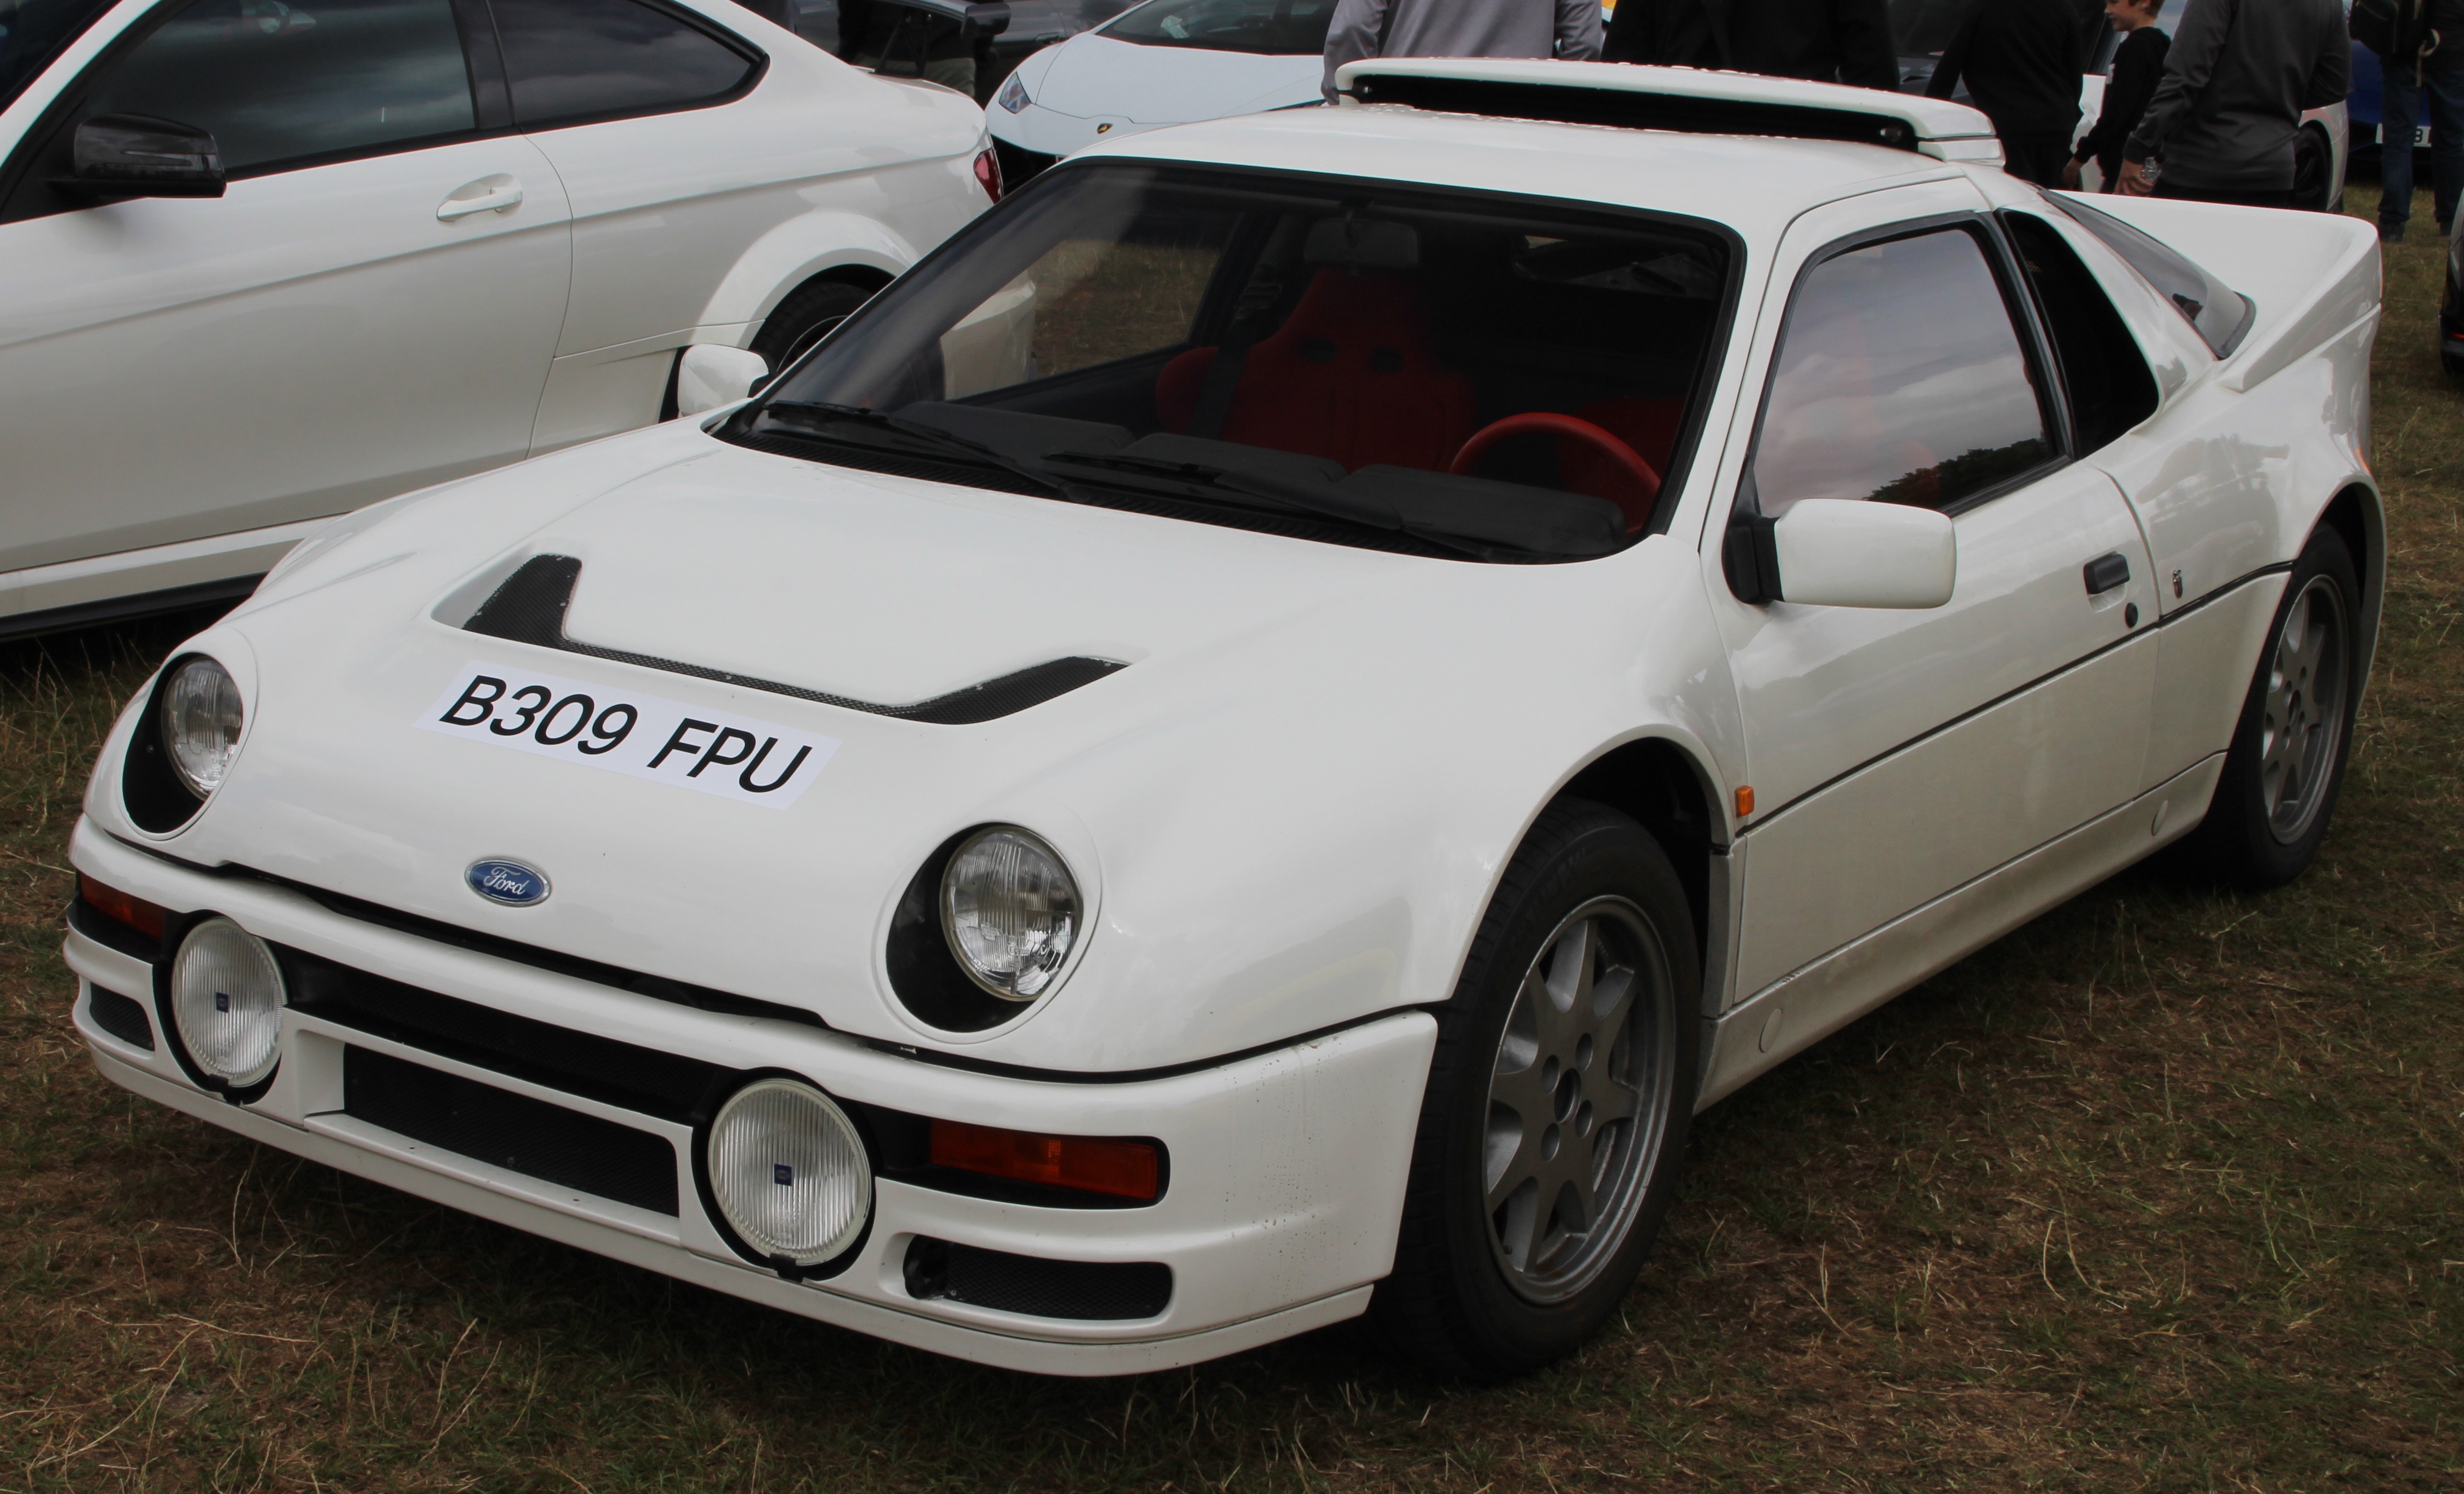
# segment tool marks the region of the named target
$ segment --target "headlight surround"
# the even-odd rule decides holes
[[[712,1198],[723,1221],[757,1259],[796,1268],[813,1267],[842,1255],[864,1234],[872,1202],[872,1176],[865,1146],[846,1112],[823,1091],[795,1078],[770,1077],[749,1082],[727,1100],[710,1125],[704,1162]]]
[[[1028,92],[1022,78],[1014,71],[1003,84],[997,96],[997,102],[1002,109],[1014,115],[1021,113],[1031,101]]]
[[[227,917],[210,916],[194,925],[182,940],[169,976],[169,1016],[182,1048],[196,1068],[230,1090],[248,1090],[269,1078],[278,1063],[281,1012],[287,999],[283,979],[270,946]]]
[[[178,665],[164,686],[160,699],[159,727],[165,754],[180,780],[202,802],[222,785],[238,749],[245,721],[238,684],[220,663],[199,654]]]
[[[1004,825],[985,828],[968,837],[951,856],[941,880],[938,903],[944,934],[959,968],[982,990],[1006,1001],[1030,1002],[1053,988],[1077,939],[1083,905],[1077,886],[1063,859],[1044,840],[1022,828]]]

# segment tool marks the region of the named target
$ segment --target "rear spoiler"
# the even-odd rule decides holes
[[[1855,142],[1921,153],[1946,161],[1998,167],[2005,156],[1989,120],[1980,111],[1947,101],[1848,86],[1688,68],[1528,59],[1461,58],[1375,58],[1347,63],[1335,74],[1339,104],[1397,104],[1439,112],[1643,129]]]

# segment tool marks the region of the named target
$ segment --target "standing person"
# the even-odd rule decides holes
[[[2380,169],[2383,193],[2378,218],[2382,242],[2401,243],[2409,221],[2414,187],[2412,131],[2422,118],[2424,95],[2429,107],[2433,163],[2433,208],[2441,239],[2448,237],[2460,192],[2464,192],[2464,0],[2416,0],[2410,4],[2355,7],[2349,27],[2354,37],[2381,56],[2382,69]]]
[[[2120,187],[2125,193],[2255,206],[2291,207],[2296,170],[2296,139],[2301,112],[2342,100],[2349,85],[2349,44],[2340,0],[2193,0],[2167,55],[2166,72],[2146,111],[2124,145]],[[2162,169],[2152,179],[2146,166],[2152,159]]]
[[[1622,0],[1607,33],[1606,56],[1611,60],[1725,69],[1890,90],[1899,87],[1899,65],[1885,0]]]
[[[1336,71],[1343,63],[1369,57],[1497,57],[1596,59],[1601,55],[1602,25],[1599,0],[1340,0],[1329,23],[1325,51],[1324,97],[1333,101]]]
[[[2080,186],[2083,162],[2096,160],[2102,177],[2102,191],[2113,192],[2118,188],[2123,143],[2143,116],[2163,75],[2170,37],[2154,24],[2163,0],[2106,0],[2105,12],[2113,27],[2124,36],[2114,56],[2098,122],[2082,140],[2062,171],[2061,186],[2075,190]]]
[[[1941,58],[1926,90],[1930,97],[1948,99],[1964,76],[1976,105],[1990,117],[2002,144],[2009,172],[2041,186],[2056,186],[2070,153],[2070,143],[2079,117],[2078,102],[2087,60],[2087,37],[2080,23],[2086,18],[2074,0],[1978,0]]]

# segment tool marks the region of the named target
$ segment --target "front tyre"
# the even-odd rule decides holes
[[[2323,525],[2314,533],[2297,561],[2273,624],[2208,815],[2186,847],[2192,865],[2213,879],[2255,890],[2284,885],[2306,868],[2324,837],[2346,764],[2360,692],[2359,586],[2349,551],[2338,532]]]
[[[1395,1272],[1377,1286],[1371,1311],[1392,1342],[1417,1362],[1444,1373],[1484,1380],[1528,1372],[1571,1352],[1617,1307],[1659,1229],[1679,1170],[1698,1083],[1700,964],[1691,912],[1674,869],[1656,841],[1630,818],[1588,802],[1566,801],[1544,812],[1513,860],[1476,937],[1453,999],[1445,1005],[1418,1131]]]

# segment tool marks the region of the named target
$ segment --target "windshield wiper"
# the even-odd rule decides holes
[[[788,417],[787,423],[803,426],[808,422],[794,417],[812,416],[815,423],[852,424],[868,429],[891,433],[920,445],[936,453],[1002,470],[1073,501],[1090,501],[1084,489],[1056,474],[980,443],[932,425],[863,407],[818,402],[781,402],[760,406],[759,415],[766,418]]]
[[[1411,521],[1389,501],[1347,491],[1333,482],[1315,482],[1169,458],[1131,454],[1064,450],[1048,453],[1046,460],[1125,475],[1147,475],[1212,489],[1245,499],[1263,500],[1265,506],[1357,526],[1408,535],[1428,544],[1482,559],[1492,559],[1501,548]]]

